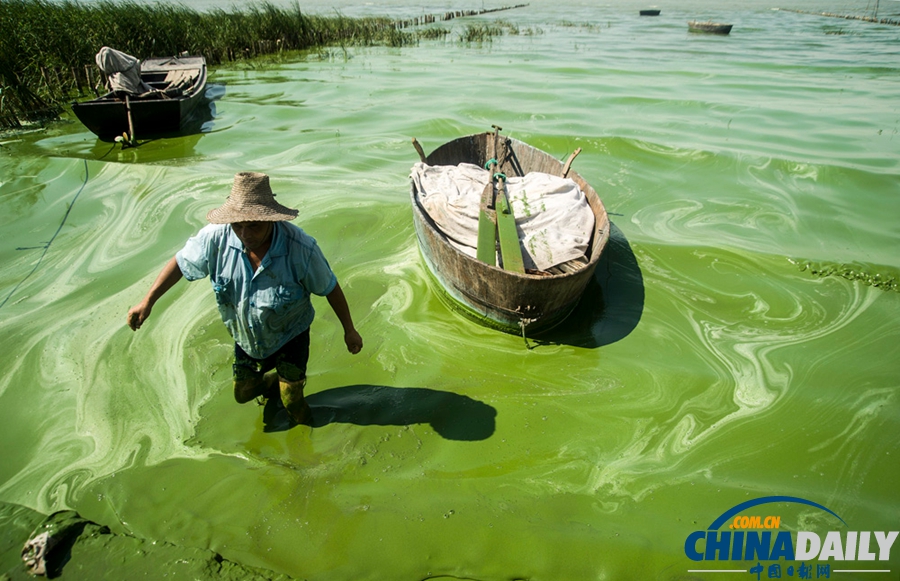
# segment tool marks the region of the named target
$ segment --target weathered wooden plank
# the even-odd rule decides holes
[[[497,229],[499,237],[503,270],[524,274],[525,273],[518,233],[515,222],[515,217],[507,197],[504,179],[500,178],[497,181],[498,190],[497,195]]]
[[[497,225],[497,218],[495,204],[496,195],[493,175],[497,168],[496,153],[496,144],[500,128],[494,125],[495,131],[494,145],[492,149],[492,158],[486,162],[485,167],[488,171],[488,182],[483,190],[480,202],[479,225],[476,253],[477,259],[491,266],[497,265],[497,240],[498,236]]]
[[[479,217],[477,248],[476,256],[478,260],[492,266],[496,266],[496,247],[497,235],[496,214],[490,207],[493,200],[493,183],[489,181],[482,195]]]

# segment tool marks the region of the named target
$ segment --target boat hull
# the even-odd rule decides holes
[[[572,312],[592,277],[609,237],[609,218],[599,196],[576,172],[570,171],[567,175],[576,182],[585,194],[595,219],[589,250],[589,263],[575,272],[553,275],[518,274],[487,264],[467,255],[450,244],[418,202],[414,187],[410,187],[414,223],[420,251],[429,272],[441,287],[441,295],[453,309],[486,326],[512,333],[534,335],[558,325]],[[429,165],[456,165],[463,162],[484,165],[493,134],[485,133],[458,138],[438,148],[425,159]],[[560,161],[544,152],[515,139],[504,138],[513,152],[511,158],[503,161],[499,170],[510,177],[536,171],[560,175],[564,166]]]
[[[163,76],[169,71],[181,68],[195,67],[200,71],[197,78],[188,92],[178,97],[144,99],[132,98],[127,101],[110,95],[87,101],[72,103],[72,109],[77,118],[92,132],[103,140],[111,140],[125,133],[132,133],[139,138],[177,132],[189,123],[196,108],[204,100],[207,80],[207,73],[205,61],[202,57],[183,57],[181,58],[149,59],[142,62],[141,76],[146,80]],[[128,111],[129,106],[131,110],[131,124]]]
[[[698,22],[692,21],[688,23],[689,32],[695,32],[716,34],[725,35],[729,34],[733,26],[732,24],[709,22]]]

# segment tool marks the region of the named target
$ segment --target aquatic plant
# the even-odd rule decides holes
[[[460,41],[464,43],[483,42],[491,42],[493,36],[499,36],[503,34],[503,30],[500,26],[488,24],[480,23],[478,24],[469,24],[461,34]]]
[[[435,40],[444,38],[451,33],[449,30],[441,27],[429,27],[417,31],[416,35],[419,40]]]
[[[140,58],[183,54],[204,55],[210,65],[273,54],[332,46],[363,46],[382,45],[398,47],[416,44],[421,39],[433,39],[449,34],[445,29],[429,27],[413,33],[405,29],[444,20],[524,7],[519,5],[488,9],[449,12],[439,16],[428,15],[402,20],[379,17],[348,18],[340,14],[325,16],[304,13],[298,2],[288,7],[280,7],[264,0],[245,9],[214,9],[208,12],[198,12],[180,4],[168,3],[140,4],[132,0],[115,1],[107,0],[83,4],[73,0],[0,0],[0,86],[0,128],[19,128],[22,121],[39,121],[56,117],[71,97],[102,91],[104,81],[94,65],[94,55],[103,46],[109,46]],[[480,26],[469,33],[472,40],[502,33],[490,26]]]
[[[528,27],[521,29],[516,33],[524,36],[535,36],[544,34],[544,30],[539,27]]]
[[[859,263],[842,263],[796,259],[790,261],[797,265],[801,272],[809,271],[813,275],[820,277],[839,276],[848,280],[855,281],[887,291],[900,292],[900,271],[892,267]]]
[[[106,0],[85,4],[72,0],[0,0],[0,30],[12,32],[0,36],[0,128],[21,128],[21,123],[55,118],[73,96],[98,93],[103,89],[104,79],[94,65],[94,55],[103,46],[109,46],[141,58],[189,53],[203,55],[211,66],[226,62],[294,51],[339,46],[346,53],[346,47],[380,45],[399,47],[445,36],[450,32],[442,28],[428,27],[413,33],[405,29],[445,20],[523,7],[519,5],[488,9],[449,12],[440,16],[428,15],[402,20],[379,17],[350,18],[339,14],[324,16],[303,13],[298,2],[284,9],[264,0],[245,9],[214,9],[208,12],[198,12],[180,4],[139,4],[132,0],[116,1]],[[467,32],[470,42],[503,33],[497,28],[484,25]]]

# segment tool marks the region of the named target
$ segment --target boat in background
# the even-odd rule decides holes
[[[657,9],[642,9],[644,10],[640,10],[640,15],[643,16],[656,16],[660,15],[661,10]]]
[[[73,112],[88,129],[103,140],[112,140],[127,133],[131,142],[138,137],[142,138],[176,132],[188,124],[197,106],[204,100],[207,82],[207,66],[203,56],[180,56],[178,57],[148,58],[140,63],[140,80],[149,87],[148,91],[132,94],[119,90],[110,90],[107,94],[92,100],[71,103]]]
[[[729,34],[733,26],[732,24],[721,23],[709,21],[702,22],[698,21],[688,21],[688,28],[690,32],[698,32],[725,35]]]
[[[411,203],[418,244],[428,270],[443,290],[445,302],[452,308],[486,326],[511,333],[532,335],[547,330],[561,322],[573,311],[592,276],[609,239],[610,223],[607,213],[596,191],[577,173],[569,170],[574,153],[565,164],[547,153],[515,139],[501,135],[499,143],[496,133],[481,133],[458,138],[442,145],[426,156],[417,141],[412,139],[422,162],[431,166],[453,166],[466,163],[484,167],[486,163],[495,163],[495,171],[511,177],[522,176],[530,172],[540,172],[571,178],[583,192],[595,220],[582,265],[555,272],[516,272],[486,263],[468,255],[452,245],[424,208],[418,197],[415,184],[411,184]]]

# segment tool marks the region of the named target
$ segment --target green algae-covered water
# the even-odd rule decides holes
[[[100,142],[71,117],[42,131],[3,138],[0,153],[0,428],[0,501],[48,514],[66,508],[144,546],[124,554],[111,569],[64,569],[63,578],[124,578],[137,569],[190,579],[217,575],[149,567],[146,547],[155,544],[212,551],[258,575],[320,580],[521,579],[753,579],[800,574],[800,560],[691,560],[685,542],[735,505],[772,496],[806,500],[833,512],[788,499],[751,508],[739,514],[781,517],[779,531],[839,532],[900,530],[900,292],[900,52],[900,27],[779,11],[771,8],[863,13],[865,4],[658,2],[660,17],[638,17],[639,3],[538,2],[519,9],[445,23],[452,35],[406,48],[334,48],[272,62],[238,63],[211,71],[216,115],[203,134],[147,142],[132,150]],[[612,243],[580,305],[564,327],[531,341],[476,326],[442,303],[418,253],[409,204],[408,171],[418,158],[409,141],[415,136],[428,151],[458,136],[489,130],[492,126],[562,159],[581,146],[575,167],[601,195],[613,221]],[[280,203],[301,209],[297,223],[318,239],[340,280],[366,347],[355,357],[345,351],[338,322],[324,300],[317,301],[307,390],[316,425],[289,428],[271,408],[233,403],[230,343],[207,282],[181,282],[158,303],[150,320],[135,334],[125,326],[125,313],[142,297],[160,269],[228,194],[234,173],[246,170],[269,172]],[[807,559],[813,578],[897,580],[900,543],[882,560]],[[343,13],[406,17],[482,6],[377,3],[335,6]],[[458,42],[467,24],[500,22],[506,33],[480,44]],[[688,19],[733,22],[729,36],[689,34]],[[3,549],[16,557],[23,539],[15,538]]]

